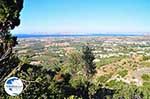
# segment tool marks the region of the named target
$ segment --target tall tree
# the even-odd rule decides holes
[[[23,7],[23,0],[0,0],[0,81],[2,81],[5,77],[6,76],[17,66],[19,62],[17,57],[12,53],[12,49],[17,43],[17,37],[11,35],[10,30],[14,29],[17,25],[18,27],[20,23],[19,15],[20,17],[20,12]]]
[[[92,54],[92,49],[88,46],[90,45],[85,45],[87,46],[83,46],[83,51],[82,49],[83,53],[82,57],[85,62],[85,72],[87,77],[89,77],[89,76],[94,74],[95,73],[95,69],[96,67],[94,62],[93,61],[95,58],[93,52]]]

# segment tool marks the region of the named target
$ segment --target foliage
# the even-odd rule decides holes
[[[96,82],[98,84],[105,84],[106,81],[110,79],[112,75],[110,74],[106,74],[104,75],[103,75],[99,77],[97,77]]]
[[[150,97],[150,91],[149,93],[150,89],[150,82],[145,82],[144,81],[143,86],[142,85],[139,89],[139,91],[143,93],[143,99],[149,99]]]
[[[15,37],[10,34],[10,30],[15,28],[16,25],[17,27],[20,23],[20,19],[19,18],[20,14],[19,14],[20,12],[23,7],[23,0],[0,0],[0,67],[1,71],[0,73],[1,79],[0,77],[0,82],[3,81],[4,78],[19,64],[19,60],[17,56],[13,52],[12,54],[12,49],[17,43],[17,37]]]
[[[150,67],[150,61],[143,61],[139,64],[145,67]]]
[[[122,77],[124,77],[128,74],[128,70],[121,70],[117,73]]]
[[[87,77],[94,74],[96,72],[95,69],[96,67],[94,62],[93,61],[95,58],[93,52],[92,54],[92,49],[88,46],[83,46],[83,50],[82,48],[83,53],[82,57],[85,62],[85,72]]]
[[[97,62],[96,66],[99,68],[102,66],[116,62],[121,60],[122,59],[126,57],[124,56],[116,57],[112,56],[114,57],[104,58],[103,58],[98,62]]]
[[[146,81],[150,81],[150,74],[143,74],[142,77],[142,79]]]
[[[7,28],[11,27],[12,30],[14,27],[19,25],[20,23],[20,19],[19,18],[20,12],[23,7],[23,0],[1,0],[0,3],[0,22],[1,28],[7,27],[5,28]]]
[[[150,56],[147,56],[143,55],[143,61],[149,60],[150,58]]]
[[[131,84],[132,85],[129,85],[121,81],[119,81],[113,80],[109,82],[105,85],[111,88],[117,89],[115,91],[114,97],[113,95],[113,99],[143,99],[143,92],[142,92],[138,89],[140,88],[136,86]]]

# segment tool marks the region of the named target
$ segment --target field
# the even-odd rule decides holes
[[[138,86],[142,86],[144,80],[142,79],[142,75],[150,73],[150,37],[144,36],[100,36],[94,37],[91,36],[87,37],[67,37],[59,38],[55,37],[39,38],[25,38],[19,39],[19,45],[15,48],[18,52],[21,58],[23,56],[29,58],[30,64],[37,65],[41,65],[45,67],[46,68],[52,68],[52,69],[60,63],[58,62],[63,62],[67,60],[66,56],[75,51],[81,52],[83,46],[88,43],[88,46],[90,46],[95,57],[96,69],[97,73],[95,74],[93,82],[97,80],[95,79],[99,79],[106,76],[107,79],[99,83],[101,83],[105,85],[112,80],[115,80],[122,81],[129,84],[129,83],[133,83]]]

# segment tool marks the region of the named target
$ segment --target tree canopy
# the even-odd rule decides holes
[[[21,9],[22,11],[23,5],[23,0],[0,0],[0,28],[1,36],[5,35],[8,31],[15,28],[16,25],[17,27],[20,23],[20,19],[19,18]]]
[[[1,82],[5,76],[7,76],[12,70],[13,69],[17,66],[19,61],[16,55],[11,52],[13,52],[12,49],[17,43],[17,37],[11,35],[10,30],[14,29],[17,25],[18,27],[20,23],[19,15],[20,17],[20,11],[22,10],[23,6],[23,0],[0,0],[0,70],[1,68],[0,77],[1,75],[0,80]]]

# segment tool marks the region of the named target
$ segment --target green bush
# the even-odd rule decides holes
[[[142,79],[146,81],[150,81],[150,74],[143,74],[142,77]]]
[[[122,77],[124,77],[128,74],[128,70],[122,70],[117,73]]]
[[[103,84],[108,80],[110,79],[112,75],[110,74],[105,75],[101,76],[96,79],[98,84]]]
[[[150,56],[147,56],[143,55],[143,61],[149,60],[150,58]]]
[[[112,80],[110,81],[107,83],[106,82],[106,86],[111,87],[109,88],[119,89],[120,88],[121,90],[122,86],[127,85],[125,83],[121,81]]]
[[[144,61],[145,62],[141,62],[140,66],[141,65],[145,67],[150,67],[150,62]]]
[[[96,66],[99,67],[109,64],[119,61],[124,58],[125,58],[125,56],[121,56],[119,57],[114,57],[104,58],[100,60],[100,61],[96,63]]]

